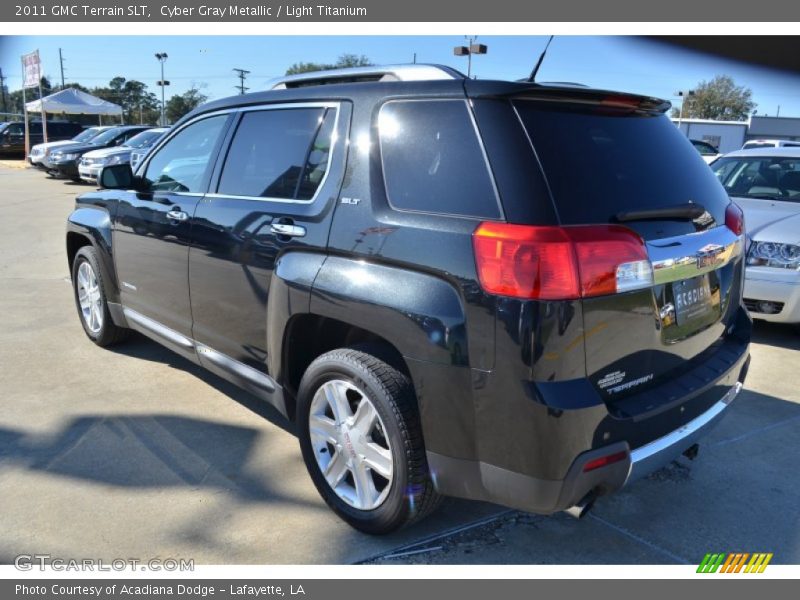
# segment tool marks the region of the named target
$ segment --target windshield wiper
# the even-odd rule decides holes
[[[687,203],[637,210],[617,212],[616,218],[618,222],[626,222],[650,220],[663,219],[675,219],[694,220],[699,218],[706,214],[706,209],[700,204],[692,202]]]

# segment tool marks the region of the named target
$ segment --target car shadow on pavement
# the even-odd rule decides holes
[[[262,433],[257,429],[189,417],[161,414],[121,414],[117,415],[87,415],[75,417],[54,433],[24,433],[0,427],[0,467],[23,468],[32,471],[120,487],[153,488],[159,487],[212,488],[230,493],[239,500],[254,502],[287,502],[305,504],[302,498],[291,497],[268,486],[269,474],[261,473],[257,476],[249,473],[247,464]]]
[[[126,343],[107,348],[118,354],[134,358],[156,362],[168,365],[176,369],[193,375],[228,397],[234,400],[244,407],[267,420],[274,425],[296,436],[296,430],[293,422],[288,421],[278,410],[268,403],[257,398],[248,392],[225,380],[204,368],[186,359],[144,336],[134,332],[131,338]]]
[[[774,323],[756,320],[755,319],[753,328],[751,341],[754,343],[768,345],[787,349],[800,350],[800,325],[793,324]]]

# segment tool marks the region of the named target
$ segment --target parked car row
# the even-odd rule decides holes
[[[40,169],[55,177],[95,183],[100,169],[105,165],[130,163],[135,152],[137,163],[154,144],[168,129],[141,125],[91,127],[83,130],[71,139],[38,144],[32,147],[28,159],[31,165]]]

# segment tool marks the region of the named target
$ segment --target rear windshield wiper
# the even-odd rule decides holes
[[[692,202],[687,203],[637,210],[617,212],[616,218],[618,222],[625,222],[649,220],[664,219],[677,219],[694,220],[699,218],[706,214],[706,209],[700,204]]]

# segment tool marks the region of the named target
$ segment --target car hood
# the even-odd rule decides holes
[[[745,216],[745,225],[748,236],[752,239],[763,241],[769,241],[785,243],[800,243],[800,202],[789,202],[743,198],[732,198],[743,209]]]
[[[38,149],[45,150],[50,149],[54,147],[75,144],[75,142],[68,140],[57,141],[37,144],[32,147],[31,150]]]
[[[105,148],[105,146],[98,147],[90,144],[76,143],[69,143],[71,144],[66,144],[58,148],[59,151],[65,153],[85,153],[94,150]]]
[[[132,148],[124,147],[113,147],[109,148],[102,148],[86,152],[83,156],[87,158],[95,159],[108,157],[119,154],[129,154],[132,150]]]

